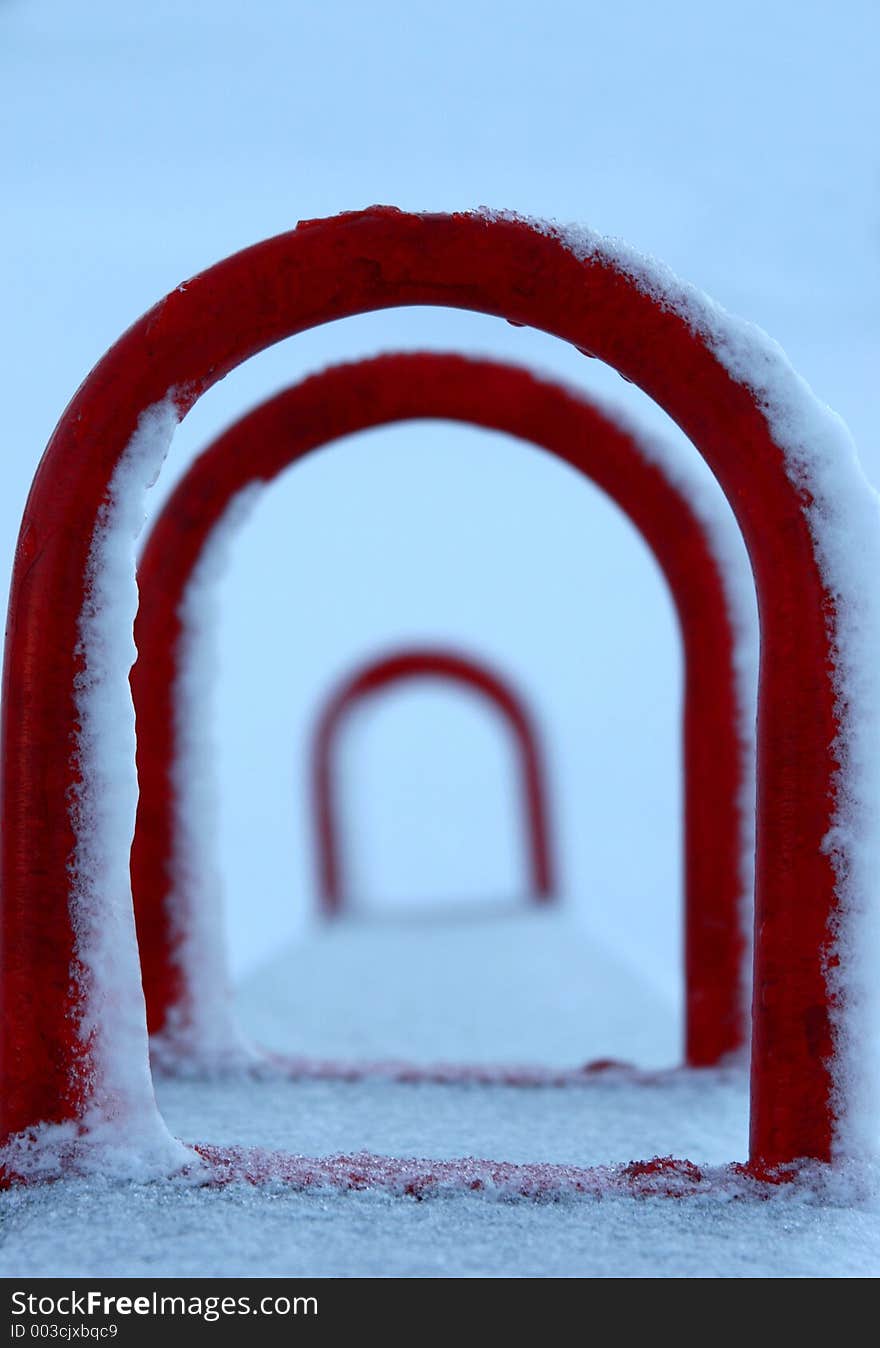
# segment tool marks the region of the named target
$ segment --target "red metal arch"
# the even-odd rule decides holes
[[[495,673],[461,653],[433,648],[399,650],[363,665],[331,693],[318,718],[312,746],[312,800],[314,815],[314,832],[322,908],[327,916],[337,916],[344,906],[346,891],[338,828],[334,746],[345,717],[360,701],[405,681],[431,679],[454,683],[477,692],[502,715],[515,741],[519,765],[524,831],[528,841],[531,892],[535,902],[543,906],[554,898],[555,882],[548,821],[546,780],[536,727],[522,697]]]
[[[186,635],[181,610],[189,581],[208,539],[239,492],[253,481],[270,481],[304,455],[345,435],[406,419],[445,418],[504,432],[535,444],[586,476],[623,510],[653,551],[675,602],[684,649],[683,759],[684,763],[686,1060],[692,1066],[714,1065],[744,1045],[742,887],[744,749],[739,737],[731,617],[723,580],[705,525],[650,451],[582,396],[512,365],[439,353],[398,353],[330,368],[273,397],[235,423],[196,459],[161,511],[147,540],[138,570],[140,602],[134,633],[140,656],[130,677],[137,713],[140,796],[132,859],[132,880],[149,1029],[155,1034],[175,1028],[179,1051],[198,1037],[204,1018],[198,1000],[201,981],[193,978],[179,934],[194,927],[193,902],[211,903],[211,895],[181,893],[174,876],[177,742],[175,698]]]
[[[116,1105],[104,1093],[100,1049],[112,1032],[108,1016],[84,1025],[77,971],[77,924],[85,917],[71,888],[70,864],[79,841],[68,804],[78,773],[80,624],[89,582],[92,541],[114,474],[145,410],[173,396],[180,416],[218,379],[253,353],[311,326],[358,313],[401,305],[442,305],[480,311],[546,330],[611,364],[660,403],[697,445],[717,476],[740,522],[755,572],[762,626],[758,761],[755,993],[752,1048],[751,1159],[768,1164],[831,1156],[836,1107],[829,962],[839,907],[834,862],[825,845],[841,789],[834,747],[840,726],[834,685],[836,600],[822,578],[804,502],[753,388],[729,368],[674,291],[661,295],[602,247],[569,247],[564,238],[520,220],[481,214],[418,215],[377,208],[311,223],[237,254],[181,286],[133,326],[94,369],[63,416],[39,467],[28,499],[13,572],[4,667],[2,753],[2,1014],[0,1018],[0,1136],[63,1120],[85,1121],[99,1105],[104,1119],[148,1115],[157,1108],[144,1077],[124,1083]],[[88,919],[92,929],[125,913],[127,893],[96,893]],[[120,993],[120,1011],[131,1017],[141,992],[134,984]],[[119,962],[130,965],[134,934],[121,937]]]

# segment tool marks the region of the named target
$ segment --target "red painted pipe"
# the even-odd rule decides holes
[[[145,410],[173,394],[180,415],[237,364],[283,338],[337,318],[398,305],[435,305],[480,311],[544,330],[609,363],[663,406],[700,449],[725,491],[743,530],[755,573],[762,627],[758,752],[756,935],[752,1053],[751,1156],[756,1165],[830,1158],[835,1115],[831,1005],[827,952],[834,944],[838,902],[832,858],[822,849],[839,799],[834,676],[835,598],[822,581],[803,501],[754,391],[725,365],[681,300],[640,280],[601,247],[573,248],[553,232],[513,218],[481,214],[423,215],[373,208],[323,221],[305,222],[295,230],[244,250],[180,286],[130,328],[93,370],[62,417],[36,473],[20,533],[11,588],[3,679],[0,1054],[0,1137],[46,1122],[85,1120],[101,1070],[92,1034],[83,1031],[76,965],[78,906],[69,871],[77,840],[69,802],[79,763],[78,687],[80,618],[89,581],[89,552],[114,471]],[[129,896],[111,892],[97,898],[92,923],[119,915]],[[133,984],[125,1010],[129,1013],[141,994]],[[142,1090],[143,1111],[156,1108],[147,1089]]]
[[[664,574],[676,607],[685,653],[684,709],[686,1061],[693,1066],[715,1065],[744,1045],[742,891],[743,822],[740,818],[744,755],[739,736],[733,634],[723,580],[705,528],[682,492],[631,435],[582,396],[511,365],[434,353],[405,353],[331,368],[272,398],[234,424],[193,462],[156,520],[138,567],[140,605],[134,631],[141,657],[131,673],[138,724],[139,811],[132,857],[132,877],[149,1026],[153,1033],[183,1028],[182,1044],[201,1021],[177,934],[193,925],[192,916],[178,910],[192,900],[175,885],[173,862],[177,800],[174,690],[181,670],[183,628],[180,613],[188,583],[205,544],[234,497],[251,482],[270,480],[317,447],[366,428],[409,419],[446,418],[505,432],[539,446],[583,473],[613,499],[645,538]],[[328,804],[319,780],[325,862],[323,891],[339,899]]]
[[[337,823],[337,789],[335,777],[335,742],[346,714],[365,698],[408,680],[429,678],[451,682],[476,691],[501,713],[516,742],[520,773],[524,831],[528,841],[531,895],[540,906],[553,900],[555,885],[546,807],[547,791],[537,732],[522,697],[489,669],[458,652],[422,648],[397,651],[362,666],[333,692],[319,714],[312,747],[312,796],[314,828],[322,910],[329,917],[337,916],[344,906],[346,890]]]

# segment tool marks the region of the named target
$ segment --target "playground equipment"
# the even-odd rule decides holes
[[[830,1161],[853,1097],[858,1044],[849,1031],[865,988],[853,984],[859,965],[841,934],[856,920],[851,884],[863,880],[860,841],[876,827],[875,807],[866,794],[862,752],[842,757],[841,744],[858,735],[859,700],[842,699],[835,674],[849,636],[847,601],[862,597],[816,533],[817,509],[845,524],[853,497],[824,471],[823,446],[808,443],[810,418],[782,417],[779,407],[802,407],[809,396],[768,348],[749,366],[742,333],[668,277],[589,236],[571,236],[517,219],[484,214],[418,215],[377,208],[312,223],[237,254],[176,289],[126,333],[87,378],[59,423],[33,482],[16,555],[5,652],[2,747],[2,1015],[0,1019],[0,1138],[62,1124],[65,1137],[80,1133],[82,1147],[114,1133],[143,1146],[151,1123],[163,1130],[151,1087],[128,882],[129,769],[128,690],[123,665],[103,639],[131,573],[118,545],[122,530],[137,531],[127,488],[150,483],[159,457],[149,453],[214,381],[263,347],[322,322],[404,303],[473,309],[544,329],[611,364],[655,398],[689,434],[713,469],[740,523],[751,556],[761,612],[762,652],[759,695],[755,966],[751,1067],[751,1165],[756,1172],[809,1158]]]
[[[403,682],[423,679],[440,680],[474,691],[498,711],[514,738],[518,757],[524,831],[528,844],[531,898],[538,906],[551,902],[555,892],[555,874],[548,821],[546,777],[534,721],[520,693],[485,666],[459,652],[433,648],[400,649],[361,666],[334,690],[321,710],[314,735],[311,761],[313,826],[322,908],[327,917],[336,917],[344,908],[347,897],[343,853],[339,843],[338,811],[335,752],[337,737],[347,714],[362,701]]]
[[[149,1029],[179,1056],[217,1055],[218,1026],[228,1011],[215,991],[229,982],[216,936],[221,923],[212,884],[190,855],[180,771],[182,722],[191,736],[200,707],[179,705],[189,637],[186,600],[197,565],[214,537],[224,536],[231,514],[251,484],[270,481],[308,453],[355,431],[409,419],[444,418],[509,433],[547,451],[593,481],[624,511],[654,553],[675,604],[684,647],[683,754],[684,759],[686,1060],[692,1066],[716,1065],[743,1048],[747,1034],[744,921],[750,916],[754,745],[743,727],[752,712],[750,697],[737,687],[732,599],[717,553],[721,543],[659,451],[579,394],[512,365],[445,354],[397,353],[331,368],[271,398],[229,428],[197,458],[171,494],[147,540],[138,570],[139,606],[134,630],[140,657],[130,674],[137,716],[140,795],[132,857],[132,880]],[[316,786],[324,862],[323,885],[328,907],[337,904],[339,891],[330,819],[329,781],[322,779],[322,748],[319,740]],[[545,892],[550,880],[534,782],[530,785],[535,890]]]

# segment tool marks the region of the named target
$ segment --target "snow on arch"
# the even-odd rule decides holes
[[[311,766],[315,848],[320,878],[320,900],[325,916],[332,917],[343,911],[348,897],[345,881],[344,852],[340,846],[335,761],[336,742],[346,716],[359,702],[403,682],[418,679],[442,680],[476,692],[501,715],[515,742],[519,767],[522,829],[527,839],[531,900],[541,906],[555,899],[556,873],[549,824],[545,766],[534,719],[521,694],[506,680],[483,663],[456,649],[420,646],[393,650],[362,664],[333,690],[320,710],[312,742]]]
[[[217,940],[221,932],[212,815],[198,807],[213,752],[204,709],[211,680],[214,592],[212,583],[239,519],[265,485],[308,453],[346,434],[401,420],[445,418],[504,432],[541,448],[591,480],[621,509],[651,549],[669,587],[681,628],[686,671],[683,725],[685,800],[686,1061],[693,1066],[716,1065],[744,1048],[747,1029],[743,926],[752,916],[754,848],[754,619],[730,536],[733,526],[705,498],[705,489],[671,452],[575,391],[506,363],[433,352],[408,352],[331,367],[266,401],[230,427],[192,463],[154,523],[139,565],[140,605],[136,622],[136,642],[144,657],[131,671],[139,731],[140,802],[132,858],[132,876],[149,1025],[156,1059],[177,1070],[239,1062],[242,1044],[231,1019],[227,962]]]
[[[171,389],[180,415],[216,380],[262,347],[323,321],[398,304],[435,304],[478,310],[542,328],[608,361],[657,400],[700,448],[735,510],[753,560],[762,621],[758,762],[756,977],[752,1062],[752,1162],[768,1165],[854,1153],[871,1141],[874,1066],[866,1037],[877,963],[877,922],[869,908],[880,843],[876,741],[880,717],[875,666],[880,624],[873,584],[880,560],[877,504],[844,429],[810,394],[774,346],[667,276],[601,240],[480,213],[441,216],[373,209],[301,227],[245,250],[181,286],[129,330],[90,375],[63,416],[40,465],[28,501],[13,574],[4,676],[2,911],[2,1136],[19,1135],[46,1124],[89,1131],[96,1106],[103,1122],[123,1136],[131,1118],[158,1117],[146,1073],[123,1073],[107,1095],[107,1069],[88,1034],[73,982],[76,929],[115,921],[129,895],[73,888],[69,867],[79,841],[69,807],[70,787],[93,767],[80,749],[76,678],[94,654],[79,647],[81,618],[94,575],[89,568],[93,539],[115,470],[145,410],[165,402]],[[140,989],[120,990],[123,1015],[135,1023]],[[107,673],[108,701],[118,698],[126,671]]]

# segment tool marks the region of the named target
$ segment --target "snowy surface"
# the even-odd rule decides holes
[[[351,1195],[267,1193],[243,1187],[204,1193],[170,1186],[121,1189],[95,1184],[3,1200],[5,1242],[0,1252],[0,1272],[6,1276],[41,1273],[68,1276],[158,1275],[481,1276],[871,1276],[880,1273],[880,1218],[875,1210],[830,1209],[801,1202],[788,1193],[760,1205],[707,1200],[613,1199],[551,1203],[503,1203],[477,1197],[447,1197],[422,1203],[374,1194]]]
[[[0,1196],[0,1275],[278,1275],[839,1276],[880,1274],[880,1210],[873,1198],[857,1206],[824,1203],[784,1189],[765,1200],[732,1199],[720,1193],[688,1198],[570,1198],[547,1202],[452,1194],[419,1201],[380,1193],[292,1192],[277,1184],[258,1189],[242,1183],[216,1190],[173,1181],[148,1186],[105,1183],[97,1178]],[[580,1161],[609,1158],[642,1148],[687,1146],[693,1154],[722,1153],[743,1142],[743,1083],[682,1079],[666,1088],[586,1086],[562,1091],[312,1083],[307,1085],[166,1083],[159,1098],[170,1124],[191,1138],[255,1141],[321,1155],[363,1144],[395,1156],[483,1155]]]
[[[546,1161],[573,1166],[609,1165],[632,1159],[676,1155],[707,1165],[745,1159],[747,1148],[747,1087],[743,1078],[702,1079],[690,1072],[661,1085],[596,1082],[564,1088],[530,1088],[388,1083],[384,1081],[275,1083],[264,1081],[249,1084],[164,1081],[158,1087],[159,1104],[172,1129],[189,1140],[218,1145],[260,1146],[305,1156],[352,1154],[362,1150],[399,1157],[482,1157],[522,1163]]]
[[[422,1063],[443,1061],[505,1063],[576,1067],[594,1058],[617,1058],[645,1067],[667,1067],[680,1061],[679,1027],[671,1005],[644,984],[622,958],[610,952],[600,938],[584,932],[564,910],[519,911],[512,906],[506,911],[436,912],[432,915],[338,922],[318,928],[306,943],[290,947],[251,975],[241,987],[238,1004],[242,1028],[259,1044],[270,1049],[315,1056],[364,1059],[401,1058]]]
[[[547,1201],[449,1193],[419,1201],[378,1192],[293,1191],[278,1183],[201,1188],[184,1179],[140,1186],[95,1178],[0,1194],[0,1275],[279,1275],[842,1276],[880,1273],[880,1210],[872,1196],[852,1207],[783,1189],[764,1202],[715,1193],[682,1199],[570,1197]],[[259,1146],[313,1157],[367,1150],[396,1157],[466,1157],[586,1165],[672,1153],[710,1164],[745,1156],[747,1091],[742,1074],[681,1072],[650,1085],[592,1079],[572,1088],[538,1088],[408,1085],[384,1081],[160,1080],[159,1104],[173,1132],[191,1142]],[[276,957],[262,982],[257,976],[242,995],[242,1019],[278,1045],[377,1053],[392,1044],[387,1012],[397,989],[408,1014],[420,1003],[413,967],[427,973],[414,1043],[430,1056],[455,1057],[468,1045],[463,1023],[439,1015],[429,1033],[427,1010],[438,990],[452,981],[458,952],[460,996],[489,1022],[470,1046],[501,1053],[541,1006],[544,1056],[562,1061],[600,1046],[599,1022],[616,994],[644,1024],[641,1045],[660,1059],[669,1043],[671,1012],[624,967],[604,963],[603,952],[558,913],[426,922],[339,925]],[[485,958],[494,932],[499,964],[509,968],[506,985]],[[566,1016],[585,1026],[584,1038],[560,1027]],[[527,983],[534,989],[525,1013],[516,1004]]]

